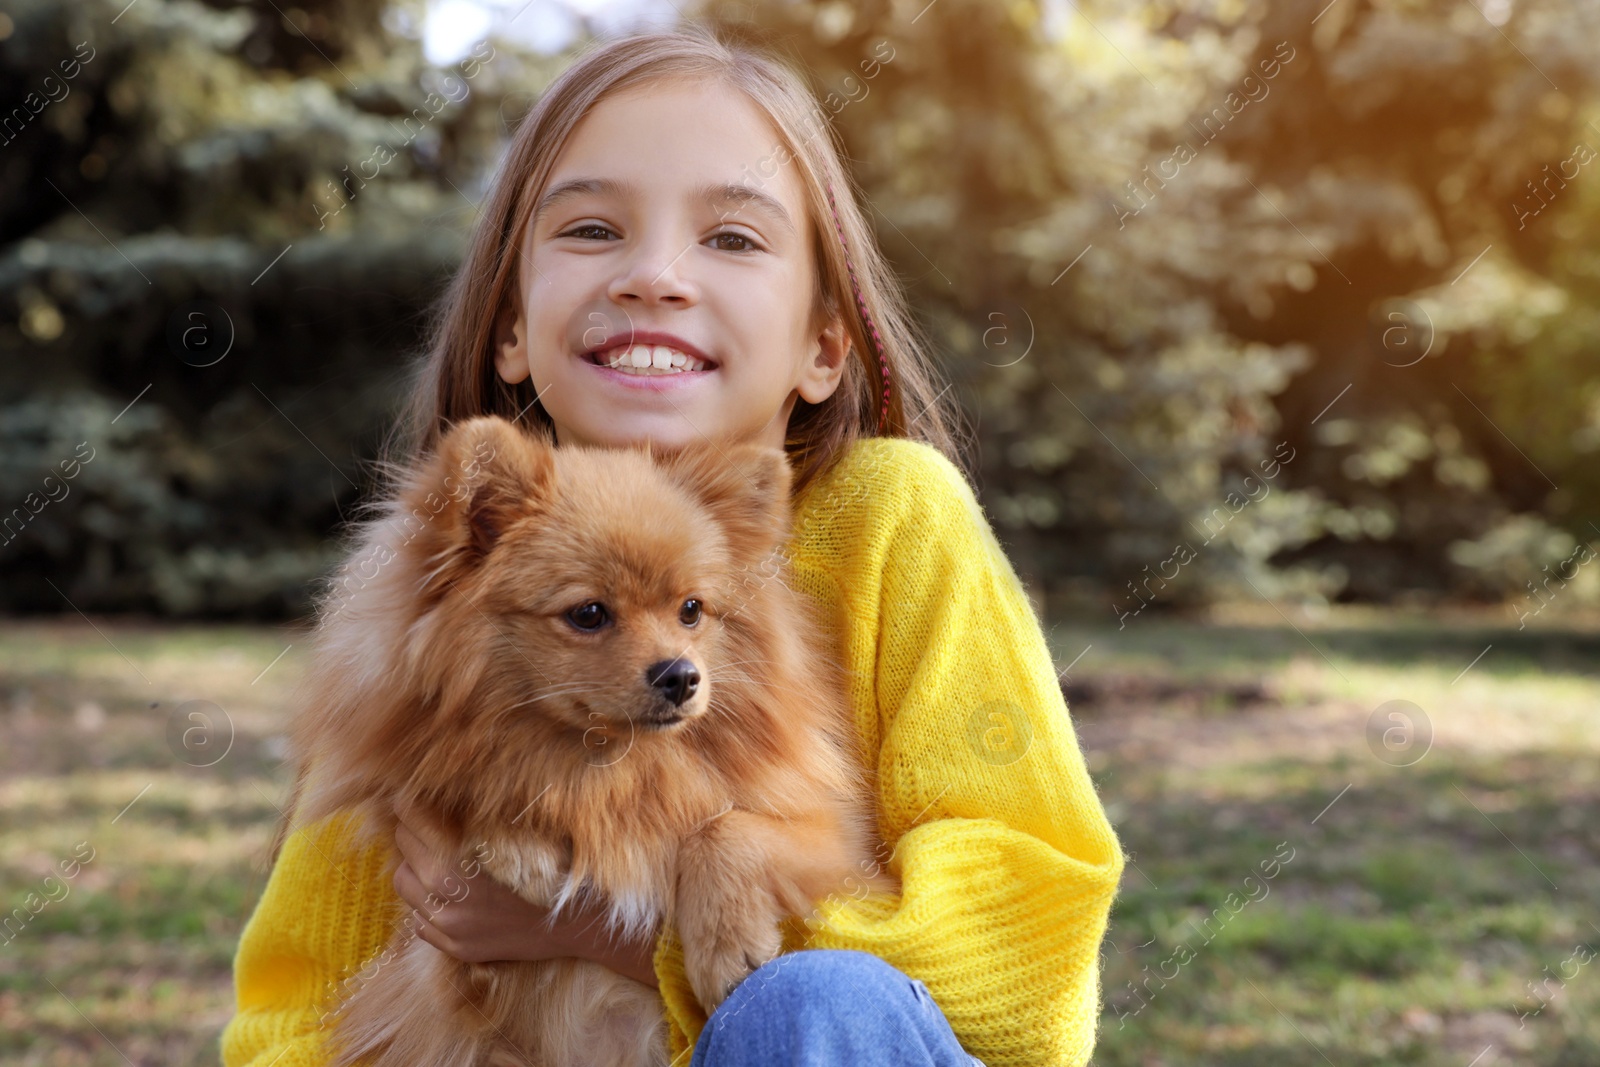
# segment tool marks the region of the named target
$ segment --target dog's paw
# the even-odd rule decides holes
[[[752,937],[747,937],[744,944],[733,946],[720,951],[697,951],[685,945],[685,971],[697,999],[709,1015],[747,977],[764,964],[778,955],[782,946],[782,936],[774,925]]]

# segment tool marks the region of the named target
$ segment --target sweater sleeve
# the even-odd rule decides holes
[[[389,851],[380,841],[357,849],[344,819],[335,817],[296,831],[286,839],[256,908],[243,930],[234,963],[236,1012],[221,1034],[222,1067],[320,1067],[328,1061],[323,1045],[322,1016],[342,999],[345,981],[359,981],[361,964],[382,952],[401,908],[386,869]]]
[[[1039,620],[963,474],[929,445],[901,443],[918,455],[898,484],[876,489],[895,500],[897,516],[880,549],[881,583],[853,583],[878,594],[877,604],[857,604],[857,612],[878,617],[875,691],[882,740],[877,762],[881,829],[902,882],[901,894],[828,901],[810,946],[870,951],[926,984],[964,1047],[990,1067],[1087,1064],[1093,1050],[1099,1013],[1099,948],[1123,866],[1122,852],[1086,769]]]

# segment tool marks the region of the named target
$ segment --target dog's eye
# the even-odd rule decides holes
[[[599,629],[607,620],[607,613],[603,605],[597,602],[591,602],[570,610],[567,614],[567,619],[580,629],[589,630]]]
[[[693,626],[698,622],[702,611],[702,603],[697,599],[692,598],[685,601],[680,610],[679,618],[684,625]]]

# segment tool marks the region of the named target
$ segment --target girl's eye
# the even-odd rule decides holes
[[[609,233],[613,232],[609,228],[599,224],[590,223],[581,225],[558,235],[562,237],[573,236],[577,236],[587,231],[599,231],[605,233]]]
[[[685,626],[693,626],[699,621],[703,607],[700,600],[692,598],[685,601],[680,610],[679,619]]]
[[[735,231],[726,231],[713,237],[712,241],[720,241],[728,238],[732,238],[742,242],[748,247],[729,248],[724,246],[719,250],[734,252],[759,251],[761,247],[745,234]]]
[[[608,619],[608,614],[603,605],[597,602],[591,602],[569,610],[567,614],[568,620],[579,629],[590,631],[595,630],[603,626]]]

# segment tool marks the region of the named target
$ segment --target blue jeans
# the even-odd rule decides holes
[[[972,1067],[982,1067],[981,1061],[965,1052],[924,984],[870,953],[855,950],[809,949],[779,955],[746,977],[711,1015],[695,1046],[690,1067]]]

